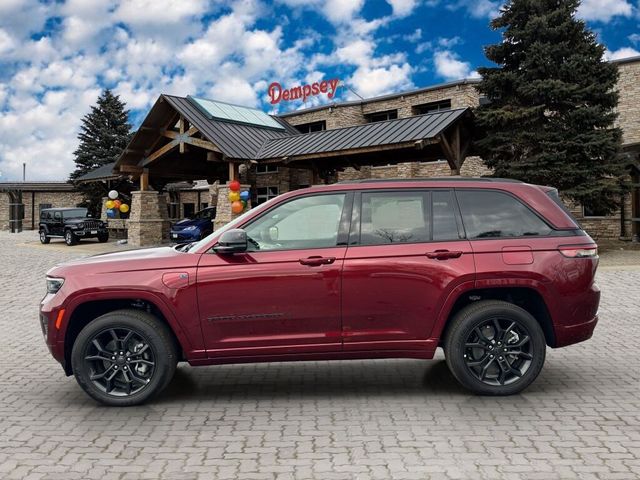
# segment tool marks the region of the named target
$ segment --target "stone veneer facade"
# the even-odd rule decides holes
[[[22,192],[22,201],[24,205],[24,216],[22,228],[25,230],[37,229],[39,224],[40,206],[49,205],[53,208],[74,207],[78,205],[82,200],[82,195],[74,191],[46,191],[47,183],[43,182],[39,188],[46,190],[36,190],[31,186],[25,188]],[[9,230],[10,226],[9,221],[10,217],[9,206],[10,201],[9,194],[0,192],[0,230]],[[34,183],[29,183],[29,185],[34,185]]]

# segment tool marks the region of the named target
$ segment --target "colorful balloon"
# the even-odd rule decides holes
[[[107,200],[105,203],[106,208],[109,209],[113,209],[114,207],[114,202],[111,200]]]
[[[119,208],[120,212],[125,213],[127,213],[129,210],[129,206],[126,204],[121,204]]]
[[[245,200],[241,200],[241,202],[243,206],[243,211],[247,206],[247,201]]]
[[[108,218],[115,218],[116,214],[115,210],[112,209],[108,209],[106,212]]]
[[[231,205],[231,209],[234,214],[238,214],[242,212],[244,208],[242,203],[239,201],[234,201]]]
[[[119,209],[120,205],[121,207],[122,202],[119,200],[115,200],[113,203],[114,207],[112,208],[117,209]]]
[[[115,190],[111,190],[110,192],[109,190],[108,197],[112,200],[113,200],[117,199],[118,195],[118,192]]]
[[[234,192],[238,192],[240,190],[241,186],[239,181],[235,180],[229,183],[229,189]]]
[[[245,190],[240,193],[240,196],[241,200],[247,201],[248,200],[250,195],[249,191]]]
[[[229,201],[234,202],[240,200],[241,196],[239,192],[235,191],[230,191],[228,197],[229,197]]]

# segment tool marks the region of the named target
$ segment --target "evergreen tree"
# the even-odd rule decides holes
[[[625,165],[618,153],[621,140],[621,129],[613,127],[618,96],[615,90],[618,77],[617,65],[604,61],[604,47],[596,41],[595,35],[575,15],[580,0],[509,0],[491,23],[493,30],[502,30],[503,42],[485,47],[485,55],[498,67],[478,69],[482,79],[477,89],[490,101],[475,110],[480,133],[476,146],[487,165],[493,168],[495,176],[514,178],[532,183],[555,186],[571,199],[609,212],[617,206],[616,200],[621,190]]]
[[[70,179],[83,194],[84,198],[83,206],[88,207],[93,215],[99,215],[101,199],[107,194],[109,189],[105,183],[101,182],[82,183],[74,182],[77,178],[99,167],[116,161],[126,147],[131,137],[131,126],[128,122],[129,111],[125,109],[125,104],[107,88],[102,93],[97,101],[97,105],[91,107],[91,112],[84,116],[78,137],[80,144],[74,153],[75,157],[76,169],[70,174]],[[112,182],[110,188],[126,192],[131,192],[131,183],[126,180]]]

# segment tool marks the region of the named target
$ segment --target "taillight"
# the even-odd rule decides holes
[[[566,245],[558,247],[558,248],[562,255],[566,257],[573,258],[582,258],[597,257],[598,254],[597,249],[597,245]]]

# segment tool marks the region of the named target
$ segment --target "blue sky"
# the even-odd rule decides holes
[[[26,162],[28,180],[63,180],[73,168],[73,153],[80,122],[103,88],[110,87],[130,106],[133,123],[138,123],[160,93],[201,96],[271,110],[266,93],[269,83],[276,80],[288,87],[338,77],[349,87],[340,89],[336,101],[352,99],[355,91],[364,98],[478,75],[475,68],[487,64],[482,46],[499,41],[500,33],[489,30],[488,21],[499,12],[501,2],[492,0],[284,0],[272,2],[257,0],[228,1],[224,0],[0,0],[0,181],[21,179],[22,163]],[[578,12],[606,47],[608,59],[640,55],[640,0],[584,0]],[[284,111],[326,102],[327,98],[315,97],[305,103],[295,101],[279,107]]]

